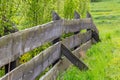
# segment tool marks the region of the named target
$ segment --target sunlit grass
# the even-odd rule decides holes
[[[96,24],[98,29],[99,29],[100,39],[101,37],[102,42],[100,42],[92,46],[87,52],[86,59],[83,61],[89,66],[89,70],[87,71],[81,71],[77,68],[74,66],[72,66],[66,71],[58,77],[58,80],[120,80],[120,22],[119,24],[120,18],[120,14],[119,16],[120,10],[120,5],[117,4],[120,2],[119,0],[105,0],[107,1],[92,3],[91,6],[92,6],[91,9],[93,10],[91,10],[95,24]]]

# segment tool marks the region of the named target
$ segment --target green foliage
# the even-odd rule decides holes
[[[74,12],[75,10],[79,12],[80,13],[82,17],[86,17],[86,12],[89,11],[89,2],[91,1],[87,0],[65,0],[64,5],[64,17],[67,18],[73,18],[74,16]]]
[[[86,11],[90,10],[89,9],[89,2],[91,1],[87,0],[27,0],[22,2],[24,2],[24,5],[26,5],[24,11],[25,9],[25,14],[24,19],[22,23],[25,25],[22,25],[26,27],[23,27],[23,29],[27,27],[31,27],[35,26],[39,24],[42,24],[48,22],[52,20],[52,18],[51,14],[52,10],[55,10],[61,17],[68,18],[73,18],[74,14],[74,12],[76,9],[79,13],[80,11],[81,16],[84,17],[86,16]]]
[[[75,10],[79,12],[80,12],[81,16],[84,17],[86,16],[86,11],[90,10],[89,9],[89,4],[90,0],[20,0],[22,1],[18,0],[0,0],[0,25],[1,23],[0,28],[0,35],[3,36],[3,35],[11,33],[10,30],[13,30],[15,25],[20,29],[23,29],[35,26],[41,24],[45,23],[52,20],[51,15],[52,10],[54,10],[62,17],[69,18],[73,18],[74,14],[74,12]],[[7,31],[4,30],[8,29],[7,30]]]
[[[0,36],[2,36],[13,32],[18,29],[15,27],[15,23],[16,23],[14,19],[15,16],[18,8],[18,4],[14,1],[16,0],[0,0]]]
[[[56,10],[57,8],[57,2],[60,0],[33,0],[29,1],[31,0],[27,0],[25,1],[24,1],[27,6],[26,5],[25,19],[24,21],[26,25],[25,26],[24,28],[29,27],[31,27],[41,24],[48,22],[52,20],[51,15],[52,10]]]
[[[64,9],[64,17],[68,18],[72,18],[74,14],[75,6],[76,8],[74,1],[75,0],[65,0]]]
[[[0,34],[2,37],[5,33],[4,29],[5,31],[4,25],[9,31],[9,28],[12,29],[14,28],[11,26],[18,25],[16,26],[20,29],[23,29],[31,27],[48,22],[52,20],[51,14],[52,10],[55,10],[61,17],[68,18],[73,18],[74,14],[74,12],[75,10],[79,12],[80,12],[81,16],[84,17],[86,16],[86,11],[90,10],[89,9],[89,4],[90,0],[20,0],[22,1],[18,0],[8,0],[10,1],[5,0],[1,0],[0,3],[0,25],[1,23],[0,28]],[[4,17],[6,19],[4,20],[3,20]],[[4,21],[7,20],[9,21]],[[9,34],[8,32],[7,34]]]
[[[0,77],[4,75],[5,73],[4,68],[1,68],[0,71]]]

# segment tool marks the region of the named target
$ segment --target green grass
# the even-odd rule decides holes
[[[0,71],[0,77],[4,75],[5,71],[4,73],[4,68],[1,68]]]
[[[66,71],[58,77],[58,80],[120,80],[120,22],[119,24],[120,18],[120,1],[118,0],[108,0],[101,2],[97,2],[91,3],[91,12],[93,16],[94,21],[98,28],[99,29],[100,37],[102,41],[92,46],[87,52],[87,56],[84,60],[84,62],[88,65],[90,69],[87,71],[81,71],[77,68],[74,66],[72,66]]]

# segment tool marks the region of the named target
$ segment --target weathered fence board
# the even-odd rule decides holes
[[[66,49],[66,45],[65,47],[62,43],[61,46],[61,53],[73,64],[81,70],[88,70],[88,66],[85,64],[83,64],[85,63],[80,60],[78,59],[80,58],[78,58],[74,55],[73,54],[67,47]]]
[[[63,20],[63,24],[65,29],[65,33],[74,32],[75,32],[85,29],[93,29],[93,25],[92,20],[91,18],[88,18],[84,19],[80,19],[68,20],[70,21],[66,20]]]
[[[56,80],[57,76],[61,73],[65,71],[72,63],[66,58],[61,59],[51,70],[50,70],[43,76],[39,79],[41,80]],[[82,50],[86,51],[89,47],[90,49],[90,47],[92,44],[91,40],[89,41],[78,48],[74,51],[73,52],[74,55],[76,55],[76,57],[80,57],[80,51],[84,51]]]
[[[26,63],[23,64],[13,70],[1,78],[0,80],[34,80],[36,77],[37,76],[49,66],[57,59],[61,56],[60,55],[61,50],[60,52],[61,43],[56,43],[56,44],[50,47],[44,51],[42,52],[31,60]]]
[[[11,35],[7,36],[0,38],[0,67],[6,63],[10,62],[10,58],[13,56],[11,56],[12,52],[11,53],[12,46],[12,42]],[[5,62],[4,63],[4,61],[5,61]]]
[[[92,34],[91,31],[89,31],[87,32],[82,34],[80,33],[69,37],[64,39],[62,42],[68,49],[74,48],[76,46],[81,45],[81,44],[86,42],[92,38]]]
[[[10,62],[15,60],[18,57],[26,52],[31,50],[37,47],[42,45],[46,42],[50,42],[59,37],[65,32],[66,33],[71,32],[75,32],[81,30],[81,29],[92,28],[92,22],[90,18],[86,18],[88,19],[68,20],[59,20],[52,22],[42,25],[38,26],[28,29],[21,31],[5,36],[1,38],[0,39],[0,67]]]

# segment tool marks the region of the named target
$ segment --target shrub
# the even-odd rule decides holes
[[[8,0],[10,1],[6,0],[1,0],[0,3],[0,37],[4,35],[6,35],[10,33],[12,33],[18,31],[17,26],[16,28],[14,18],[16,11],[17,13],[17,8],[16,7],[17,5],[14,0]]]

